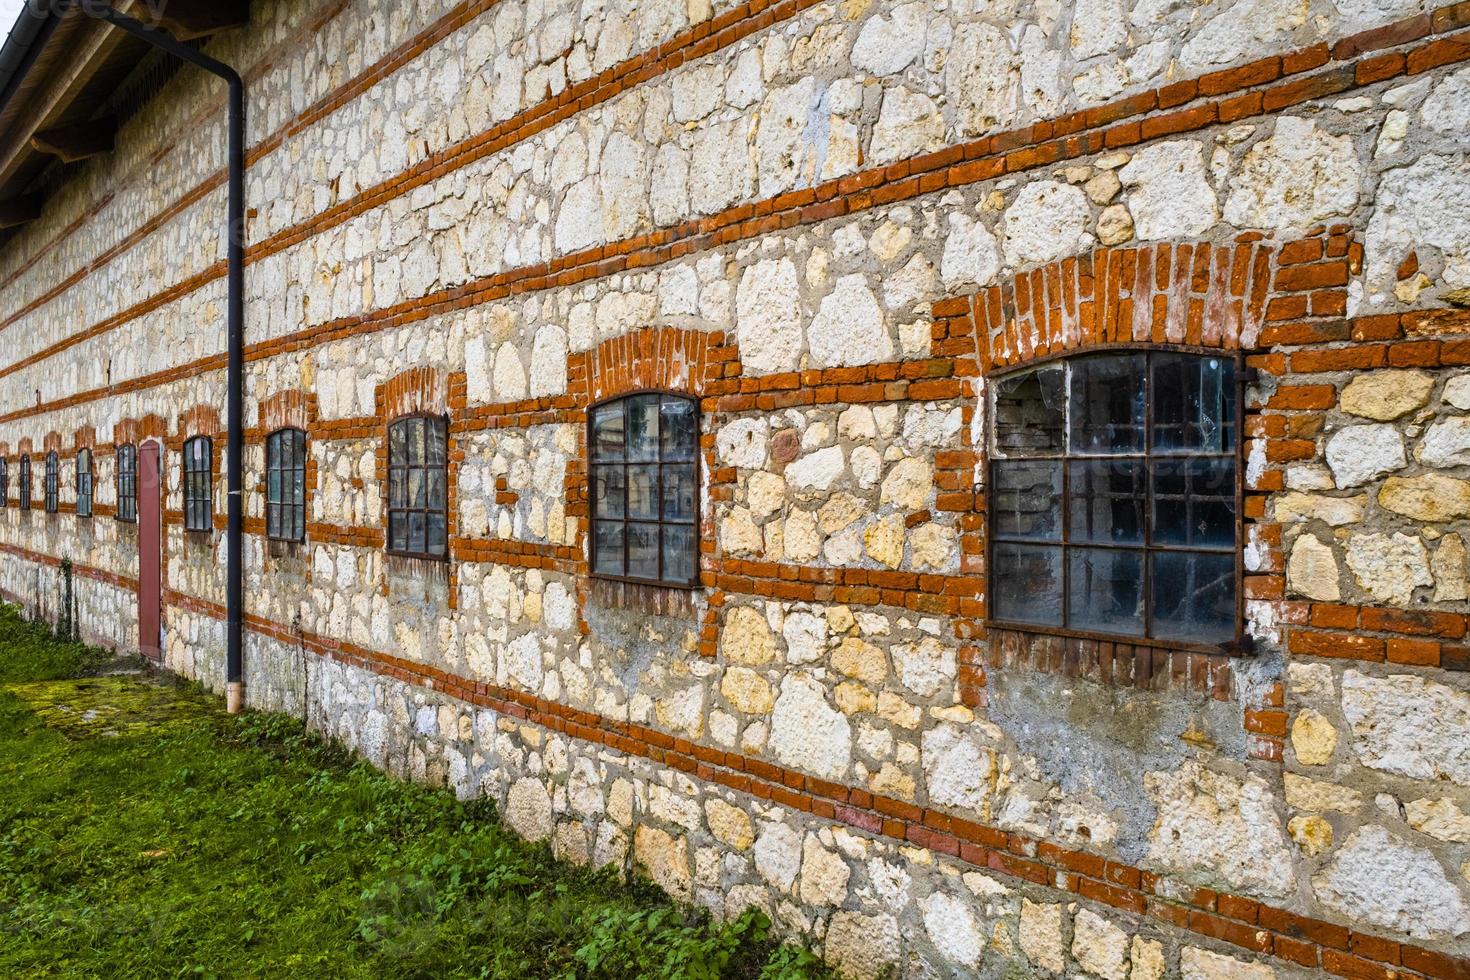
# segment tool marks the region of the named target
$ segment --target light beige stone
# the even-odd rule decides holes
[[[1470,754],[1463,748],[1470,743],[1470,693],[1414,674],[1395,674],[1378,678],[1352,669],[1342,675],[1342,707],[1353,734],[1352,746],[1363,766],[1419,780],[1446,780],[1470,788]]]
[[[1453,799],[1442,797],[1437,799],[1423,798],[1405,804],[1406,821],[1412,828],[1440,840],[1456,843],[1470,843],[1470,816]]]
[[[1320,520],[1333,527],[1355,524],[1361,522],[1366,513],[1368,502],[1367,495],[1340,497],[1298,492],[1275,495],[1272,499],[1273,516],[1276,521],[1285,524],[1307,521]]]
[[[1309,857],[1315,856],[1329,849],[1332,843],[1333,831],[1331,824],[1316,814],[1294,816],[1288,823],[1288,831],[1301,850]]]
[[[749,850],[754,840],[751,820],[745,811],[722,800],[715,798],[707,801],[704,808],[708,827],[710,831],[718,840],[739,851]]]
[[[849,911],[839,911],[834,914],[828,927],[823,948],[824,960],[839,974],[859,980],[880,980],[891,975],[899,961],[901,945],[897,922],[891,915],[879,914],[869,916]]]
[[[1019,922],[1019,941],[1021,948],[1031,963],[1056,973],[1062,972],[1066,965],[1066,950],[1062,935],[1062,905],[1035,903],[1023,897]]]
[[[1331,761],[1338,742],[1338,732],[1326,716],[1308,707],[1297,713],[1290,731],[1291,742],[1298,761],[1304,765],[1317,766],[1324,765]]]
[[[1272,135],[1253,146],[1230,181],[1231,190],[1225,208],[1225,220],[1238,228],[1304,228],[1333,216],[1350,214],[1358,202],[1363,171],[1350,135],[1331,136],[1314,121],[1290,116],[1277,117]]]
[[[1316,600],[1334,602],[1340,600],[1339,570],[1335,550],[1307,532],[1299,536],[1292,546],[1287,568],[1287,580],[1292,591]]]
[[[958,558],[958,536],[955,528],[931,522],[916,527],[909,535],[911,557],[917,568],[944,571],[953,566]]]
[[[1166,969],[1162,943],[1134,935],[1131,946],[1131,968],[1128,980],[1163,980]]]
[[[907,511],[918,511],[926,505],[934,488],[932,467],[928,460],[918,457],[910,457],[898,462],[889,470],[882,483],[881,502],[893,504]]]
[[[841,673],[875,687],[881,685],[886,678],[888,671],[886,655],[881,649],[857,637],[845,637],[831,656],[832,666]]]
[[[901,515],[893,514],[872,523],[864,532],[863,539],[866,552],[875,561],[894,569],[898,568],[903,562],[905,538],[905,523]]]
[[[815,512],[794,508],[789,514],[784,524],[783,543],[787,558],[793,561],[809,561],[820,554],[823,537],[819,529]]]
[[[1181,980],[1275,980],[1277,974],[1269,965],[1259,962],[1253,962],[1212,952],[1195,947],[1186,946],[1180,952]]]
[[[1099,218],[1096,231],[1098,240],[1102,245],[1113,246],[1128,242],[1134,237],[1135,223],[1131,213],[1124,204],[1113,204],[1104,209]]]
[[[1377,825],[1359,829],[1338,849],[1330,865],[1313,878],[1314,892],[1323,906],[1348,919],[1403,933],[1420,940],[1442,939],[1470,932],[1470,910],[1459,888],[1449,880],[1439,862],[1429,850],[1410,843]]]
[[[1354,789],[1329,782],[1316,780],[1294,773],[1288,772],[1283,774],[1287,805],[1296,809],[1315,812],[1328,811],[1338,811],[1351,814],[1358,812],[1362,805],[1362,795]]]
[[[774,704],[774,695],[770,684],[759,674],[748,667],[728,667],[721,682],[721,693],[734,709],[744,713],[754,715],[762,715],[770,711]]]
[[[506,823],[522,837],[531,841],[542,841],[551,837],[553,830],[553,815],[551,798],[544,784],[536,778],[526,776],[516,781],[509,791],[505,812]]]
[[[827,703],[824,687],[807,673],[797,673],[786,676],[772,714],[769,744],[772,751],[782,762],[829,780],[841,779],[847,773],[851,757],[851,728],[845,716]]]
[[[835,688],[834,694],[837,705],[844,714],[850,716],[860,713],[873,710],[876,705],[876,698],[871,689],[861,684],[851,681],[844,681]]]
[[[1392,535],[1376,534],[1357,534],[1348,539],[1346,560],[1360,587],[1379,601],[1405,605],[1411,601],[1415,588],[1433,585],[1428,563],[1428,553],[1419,537],[1396,532]]]
[[[776,656],[775,639],[764,615],[753,606],[739,606],[729,611],[721,637],[721,652],[725,659],[731,663],[749,666],[759,666],[772,662]]]
[[[1463,536],[1452,532],[1441,538],[1431,561],[1431,570],[1435,583],[1434,602],[1462,602],[1470,598],[1470,579],[1467,575],[1467,566],[1470,562]]]
[[[1072,954],[1080,968],[1089,974],[1107,980],[1128,980],[1129,952],[1129,937],[1123,930],[1089,909],[1081,909],[1073,920]]]
[[[864,516],[868,511],[863,501],[843,491],[833,494],[818,510],[818,524],[825,534],[834,534],[846,528]]]
[[[1423,522],[1444,522],[1470,516],[1470,482],[1441,474],[1425,474],[1406,478],[1392,477],[1386,480],[1378,496],[1379,503],[1387,509]]]
[[[1414,456],[1424,465],[1439,468],[1449,468],[1470,465],[1470,416],[1450,416],[1435,421],[1426,432]]]
[[[634,854],[637,865],[661,888],[677,899],[687,902],[692,896],[692,877],[689,865],[687,841],[683,837],[676,839],[662,830],[641,824],[634,834]]]
[[[815,834],[809,833],[804,837],[799,888],[799,896],[805,904],[814,906],[827,905],[840,906],[845,900],[851,871],[841,855],[823,846]]]
[[[1398,429],[1389,424],[1364,424],[1345,427],[1332,434],[1326,442],[1325,459],[1339,488],[1356,487],[1403,468],[1408,463],[1402,437]]]
[[[1396,419],[1427,404],[1429,395],[1434,386],[1434,379],[1425,372],[1410,370],[1384,370],[1356,375],[1343,389],[1339,401],[1340,409],[1347,413],[1384,422]]]
[[[778,474],[761,471],[751,474],[746,485],[746,499],[751,515],[755,518],[763,518],[779,511],[784,505],[786,488],[784,478]]]
[[[1239,777],[1208,769],[1192,759],[1173,772],[1146,772],[1143,782],[1158,810],[1149,838],[1148,858],[1156,867],[1193,874],[1208,867],[1211,876],[1229,883],[1232,887],[1263,894],[1278,895],[1289,893],[1296,883],[1293,864],[1278,810],[1278,802],[1266,781],[1253,774]]]
[[[963,968],[972,969],[978,965],[984,945],[984,936],[981,925],[967,901],[940,891],[929,895],[923,903],[923,918],[926,934],[944,959]]]

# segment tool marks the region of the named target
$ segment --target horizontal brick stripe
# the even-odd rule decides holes
[[[1187,80],[1017,130],[994,135],[730,209],[722,213],[531,266],[486,277],[376,311],[304,328],[272,343],[294,351],[354,334],[374,332],[522,293],[566,286],[666,261],[788,227],[820,221],[910,199],[948,187],[958,187],[1047,166],[1086,155],[1267,113],[1291,105],[1470,59],[1470,36],[1451,36],[1403,52],[1347,58],[1336,68],[1221,101],[1214,95],[1252,88],[1264,77],[1281,78],[1316,69],[1332,59],[1325,45],[1266,59],[1221,74],[1231,76],[1208,86],[1211,95],[1200,94],[1201,79]],[[775,22],[775,10],[794,15],[797,0],[784,0],[755,17],[723,27],[688,48],[687,58],[702,56],[701,46],[734,30],[749,33]],[[1432,22],[1435,33],[1463,28],[1465,2],[1441,9]],[[108,330],[162,305],[157,296],[105,321]],[[95,334],[100,324],[27,359],[32,364]],[[160,295],[189,286],[186,292],[224,274],[221,263]],[[662,72],[654,62],[608,86],[638,84]],[[419,186],[400,175],[396,191],[369,202],[360,195],[364,208],[374,206]],[[1203,105],[1152,116],[1158,110],[1198,100]],[[426,181],[456,168],[441,160]],[[210,357],[187,367],[194,373],[221,358]],[[1370,31],[1362,37],[1392,36],[1391,29]],[[274,237],[251,248],[252,252],[278,240]],[[629,62],[656,55],[664,46]],[[322,221],[335,212],[325,212],[312,221]],[[1370,43],[1355,39],[1355,48]],[[799,0],[806,7],[818,0]]]
[[[1272,955],[1342,976],[1355,977],[1364,966],[1395,966],[1400,976],[1460,978],[1470,973],[1470,962],[1304,916],[1248,898],[1185,884],[1143,869],[947,813],[816,778],[763,760],[694,743],[646,726],[613,720],[523,692],[487,683],[247,614],[245,626],[255,633],[321,656],[548,728],[568,736],[661,764],[750,795],[898,841],[924,847],[988,870],[1141,915],[1257,953]],[[226,611],[218,604],[170,589],[164,594],[167,606],[222,621]],[[136,580],[75,565],[77,574],[123,588],[136,588]],[[59,559],[4,544],[0,550],[49,566],[59,565]]]
[[[209,175],[143,224],[19,310],[0,321],[0,332],[31,312],[60,295],[134,246],[212,191],[224,186],[228,171],[221,169]],[[311,43],[311,39],[348,6],[348,0],[333,0],[305,27],[271,48],[249,68],[241,73],[248,87],[265,74],[294,47]],[[227,100],[223,95],[207,101],[167,143],[149,156],[140,166],[146,180],[160,160],[170,157],[180,143],[193,136],[224,109]],[[105,194],[22,264],[10,277],[16,280],[56,247],[69,238],[116,199],[117,191]],[[293,119],[247,153],[247,163],[260,157],[260,146],[277,147],[292,124]],[[124,176],[119,183],[141,179],[135,170]],[[354,79],[340,87],[337,92],[353,87]]]
[[[531,137],[565,119],[603,103],[627,89],[736,42],[813,5],[821,0],[752,0],[715,18],[718,30],[708,20],[650,50],[626,60],[519,113],[480,134],[459,141],[397,174],[247,248],[245,259],[249,265],[324,232],[431,181]],[[493,6],[499,0],[474,0],[458,5],[418,35],[278,129],[247,153],[247,165],[278,148],[285,140],[317,122]],[[131,321],[226,275],[223,259],[194,276],[84,330],[0,370],[0,379]],[[74,286],[225,182],[224,170],[212,174],[133,234],[0,323],[0,331]]]

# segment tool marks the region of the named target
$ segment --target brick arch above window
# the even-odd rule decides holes
[[[165,418],[155,413],[150,413],[137,419],[128,418],[119,420],[113,427],[113,444],[137,443],[146,439],[155,438],[161,441],[166,439],[168,428]]]
[[[89,424],[80,427],[73,432],[72,448],[77,451],[84,449],[95,449],[97,445],[97,437],[95,427]]]
[[[409,415],[446,415],[450,412],[452,376],[442,369],[429,367],[408,368],[375,387],[375,401],[378,416],[387,422]]]
[[[936,333],[952,337],[971,329],[982,375],[1021,366],[1046,357],[1123,344],[1159,344],[1221,351],[1249,350],[1274,342],[1281,333],[1339,320],[1345,314],[1349,276],[1361,269],[1362,251],[1345,226],[1315,229],[1302,239],[1282,244],[1249,232],[1224,242],[1195,241],[1150,243],[1101,248],[1012,275],[973,294],[935,303]]]
[[[219,411],[214,405],[198,404],[181,414],[178,420],[177,430],[180,441],[199,435],[214,436],[223,431]]]
[[[59,453],[62,447],[62,438],[59,432],[53,431],[47,433],[43,439],[43,449],[47,452],[55,452]]]
[[[316,394],[299,389],[285,389],[271,394],[261,399],[258,406],[258,435],[263,438],[267,434],[283,428],[307,429],[317,419],[318,404]],[[216,432],[218,427],[216,418]]]
[[[606,340],[587,352],[569,357],[569,390],[579,397],[584,408],[617,396],[645,390],[684,392],[697,399],[704,394],[708,383],[737,373],[738,354],[723,332],[687,330],[667,326],[648,328]]]

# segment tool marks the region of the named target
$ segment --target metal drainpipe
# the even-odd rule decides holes
[[[104,21],[224,80],[228,87],[227,306],[228,353],[227,358],[227,595],[227,660],[226,695],[228,712],[237,714],[243,706],[243,650],[242,643],[243,587],[242,542],[243,538],[244,334],[243,311],[244,219],[244,84],[236,70],[95,0],[78,0],[76,6],[87,16]]]

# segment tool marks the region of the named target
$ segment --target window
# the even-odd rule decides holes
[[[131,444],[122,444],[116,448],[116,492],[117,498],[116,519],[120,521],[132,522],[137,520],[136,445]]]
[[[4,508],[8,507],[9,474],[8,471],[8,461],[0,457],[0,508]]]
[[[189,531],[211,531],[213,526],[212,509],[212,445],[209,437],[197,436],[187,440],[183,447],[184,465],[184,506],[185,528]]]
[[[46,513],[56,513],[58,509],[58,470],[59,462],[58,455],[54,450],[46,455],[44,475],[44,504]]]
[[[93,487],[92,454],[90,449],[84,448],[77,453],[76,492],[76,512],[78,517],[87,518],[92,517]]]
[[[303,541],[305,533],[305,457],[306,437],[303,430],[285,427],[272,433],[267,438],[267,533],[270,538],[288,541]]]
[[[591,408],[590,437],[592,508],[591,564],[594,575],[672,586],[691,586],[698,582],[698,537],[696,532],[697,410],[694,400],[670,394],[642,393],[608,402]]]
[[[447,420],[442,417],[414,416],[395,421],[389,428],[388,550],[396,554],[437,559],[444,558],[447,552]]]
[[[31,495],[32,491],[31,480],[31,467],[29,455],[22,455],[20,459],[19,474],[20,483],[19,494],[19,501],[21,510],[29,510],[31,505]]]
[[[995,380],[990,472],[990,616],[998,622],[1111,639],[1147,639],[1205,645],[1224,644],[1237,638],[1237,419],[1235,365],[1230,358],[1163,351],[1081,355]]]

